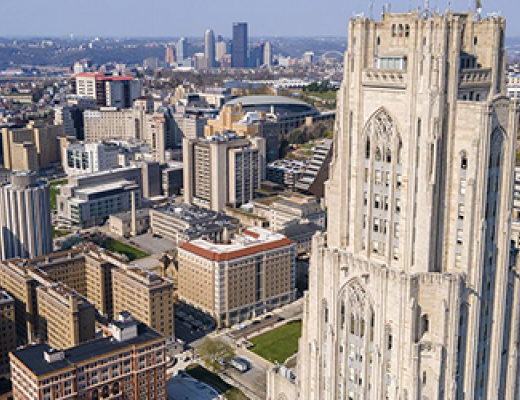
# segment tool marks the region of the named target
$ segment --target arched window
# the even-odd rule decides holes
[[[394,25],[392,25],[392,37],[396,37],[397,35],[397,27],[394,23]]]
[[[388,336],[388,344],[387,348],[388,350],[392,350],[393,346],[393,337],[391,333],[389,333]]]
[[[389,147],[386,151],[386,161],[387,163],[391,163],[392,159],[392,154],[391,154],[392,152],[390,148]]]
[[[367,160],[368,159],[370,158],[370,139],[368,138],[366,142],[366,152],[365,156]]]
[[[399,34],[398,32],[399,37],[403,37],[404,33],[404,28],[402,24],[399,24],[399,29],[398,27]]]
[[[427,375],[425,371],[423,371],[422,378],[422,384],[425,385],[426,385],[427,381]]]
[[[410,26],[407,24],[405,27],[405,37],[407,37],[407,39],[410,35]]]
[[[356,330],[355,328],[356,322],[355,318],[353,314],[351,314],[350,323],[350,332],[351,334],[355,334]]]

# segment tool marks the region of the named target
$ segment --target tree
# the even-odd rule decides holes
[[[220,339],[214,339],[207,337],[203,342],[198,348],[197,350],[204,363],[206,367],[214,372],[218,372],[221,370],[222,366],[220,361],[228,362],[235,357],[235,351],[232,346],[231,346]]]

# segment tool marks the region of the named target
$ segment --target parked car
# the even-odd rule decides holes
[[[242,358],[238,357],[235,358],[234,358],[230,361],[230,365],[237,370],[242,373],[246,372],[250,369],[250,365],[248,361]]]

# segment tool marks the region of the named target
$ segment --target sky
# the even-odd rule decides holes
[[[358,13],[370,14],[369,0],[163,0],[0,0],[0,36],[45,36],[49,37],[74,35],[78,37],[85,36],[148,37],[201,37],[206,28],[212,28],[216,33],[230,38],[232,22],[249,22],[250,37],[271,36],[345,36],[349,18]],[[520,0],[484,0],[484,15],[495,11],[505,16],[515,16],[516,21],[508,21],[508,36],[520,38]],[[424,6],[424,0],[393,0],[392,11],[407,11],[412,7]],[[456,11],[467,11],[472,0],[451,0],[452,8]],[[449,0],[429,0],[431,8],[443,11],[448,7]],[[374,1],[374,16],[379,17],[383,6],[388,0]]]

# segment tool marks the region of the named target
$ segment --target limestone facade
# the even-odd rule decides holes
[[[351,400],[518,399],[519,288],[518,271],[511,247],[511,215],[516,139],[519,129],[520,106],[506,97],[504,40],[505,20],[499,17],[477,18],[471,14],[445,13],[425,16],[416,11],[405,14],[384,14],[381,22],[361,17],[350,20],[343,85],[338,94],[338,114],[330,179],[325,188],[328,208],[328,232],[314,238],[309,279],[311,287],[305,298],[303,335],[300,342],[295,384],[288,388],[277,368],[269,373],[268,400],[321,400],[344,399]]]

